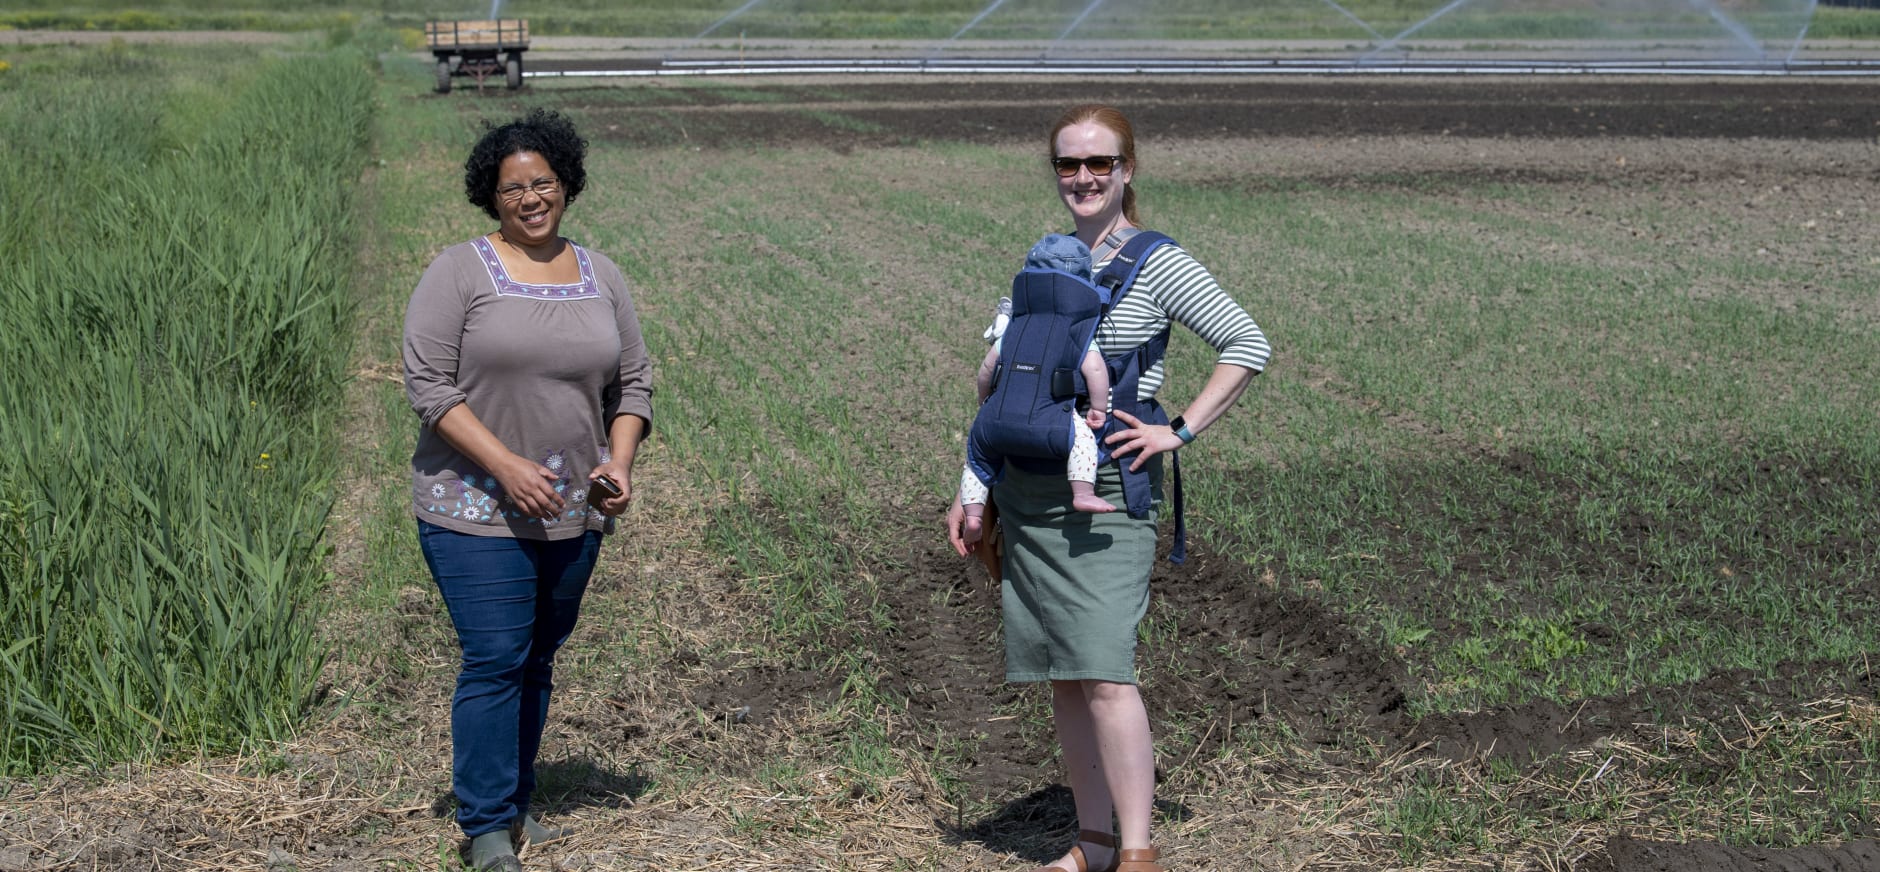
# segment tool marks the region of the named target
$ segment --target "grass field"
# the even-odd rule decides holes
[[[1877,571],[1880,375],[1872,136],[1789,143],[1773,125],[1768,142],[1459,138],[1279,139],[1233,134],[1144,139],[1148,217],[1200,256],[1273,338],[1277,361],[1234,412],[1185,455],[1196,565],[1158,574],[1158,601],[1143,629],[1145,691],[1156,709],[1162,838],[1182,868],[1596,868],[1610,834],[1781,848],[1873,837],[1880,828]],[[1063,840],[1066,820],[1039,693],[1000,684],[995,595],[941,543],[940,512],[956,478],[980,329],[1025,247],[1063,222],[1030,135],[987,142],[902,132],[856,107],[866,89],[842,82],[665,85],[430,96],[422,58],[380,57],[373,156],[349,188],[355,337],[344,408],[324,426],[337,501],[325,531],[324,582],[320,695],[293,737],[230,756],[171,746],[112,770],[66,765],[0,786],[0,852],[169,868],[451,868],[446,705],[457,652],[411,535],[406,467],[415,425],[398,384],[397,341],[405,295],[436,251],[488,228],[458,192],[461,159],[479,124],[539,104],[568,110],[593,139],[590,191],[569,211],[568,235],[617,259],[633,282],[656,368],[658,424],[627,535],[615,537],[559,674],[541,808],[582,828],[567,848],[529,855],[530,868],[1020,868]],[[247,81],[269,67],[260,50],[228,49],[204,59],[124,46],[8,54],[0,90],[49,68],[99,67],[91,85],[159,65],[209,80]],[[1178,410],[1208,369],[1206,350],[1181,336],[1165,398]],[[1087,85],[1157,109],[1187,87]],[[1071,88],[1035,95],[1041,127]],[[777,116],[817,135],[775,136]],[[9,525],[9,561],[32,554]],[[120,820],[126,802],[148,811],[136,827]]]
[[[204,5],[172,0],[128,5],[110,0],[18,0],[0,15],[0,26],[91,30],[212,29],[311,30],[347,34],[363,27],[418,28],[427,19],[488,17],[492,9],[504,16],[529,18],[535,34],[683,39],[696,36],[819,39],[944,40],[964,32],[974,39],[1047,41],[1070,35],[1077,39],[1247,40],[1258,39],[1381,41],[1416,27],[1417,39],[1494,41],[1538,39],[1705,40],[1735,45],[1746,38],[1766,44],[1770,52],[1785,54],[1804,29],[1815,39],[1880,37],[1880,17],[1869,10],[1830,7],[1794,0],[1745,0],[1716,4],[1716,16],[1704,5],[1671,1],[1628,5],[1497,0],[1478,0],[1434,16],[1450,4],[1355,0],[1336,4],[1312,0],[1285,0],[1256,4],[1218,0],[1111,0],[1093,5],[1085,0],[918,0],[764,0],[756,1],[651,0],[626,6],[605,0],[521,0],[447,8],[411,0],[389,0],[369,6],[343,0],[315,0],[288,8],[261,0]]]

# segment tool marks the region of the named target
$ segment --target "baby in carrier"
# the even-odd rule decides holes
[[[1098,455],[1095,434],[1105,426],[1110,385],[1107,368],[1095,344],[1094,329],[1078,364],[1088,390],[1089,408],[1080,414],[1073,406],[1071,426],[1072,442],[1067,462],[1067,473],[1072,491],[1072,507],[1082,512],[1099,513],[1115,511],[1115,507],[1094,493]],[[1025,268],[1054,270],[1072,275],[1089,282],[1092,277],[1089,248],[1073,237],[1050,233],[1029,251]],[[978,542],[984,534],[984,515],[988,489],[969,461],[963,472],[959,493],[965,515],[963,538],[968,544]],[[975,376],[978,401],[983,405],[994,389],[1009,315],[1010,300],[1002,300],[1000,314],[986,334],[992,343]]]

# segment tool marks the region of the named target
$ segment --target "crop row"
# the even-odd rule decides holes
[[[302,75],[303,59],[223,66],[178,66],[121,48],[32,60],[0,87],[0,124],[10,131],[11,159],[0,166],[0,195],[11,207],[0,220],[0,247],[11,253],[0,281],[0,355],[11,362],[0,381],[0,619],[9,628],[0,667],[0,773],[30,771],[64,759],[108,760],[167,745],[215,748],[288,731],[309,697],[323,659],[313,644],[314,595],[322,579],[320,535],[331,500],[336,411],[350,348],[357,179],[372,120],[370,71],[356,52],[319,56],[320,77]]]

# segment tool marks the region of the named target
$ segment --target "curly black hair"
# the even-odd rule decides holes
[[[561,183],[565,203],[572,204],[584,188],[586,179],[584,161],[587,144],[567,117],[555,111],[537,108],[521,118],[499,126],[488,126],[465,161],[465,193],[470,203],[480,208],[493,219],[501,220],[496,205],[496,186],[502,161],[513,154],[535,152],[546,160]]]

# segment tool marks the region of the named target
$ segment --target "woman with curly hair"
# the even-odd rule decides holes
[[[517,870],[516,840],[544,841],[557,833],[541,826],[528,810],[548,704],[554,654],[571,633],[602,539],[631,501],[634,454],[651,427],[650,365],[627,282],[614,262],[559,235],[561,217],[585,188],[585,142],[565,116],[537,110],[483,133],[465,163],[465,194],[498,225],[490,232],[446,249],[428,266],[410,299],[404,327],[403,359],[408,400],[423,425],[412,460],[414,507],[421,547],[463,647],[452,707],[453,788],[473,870]]]

